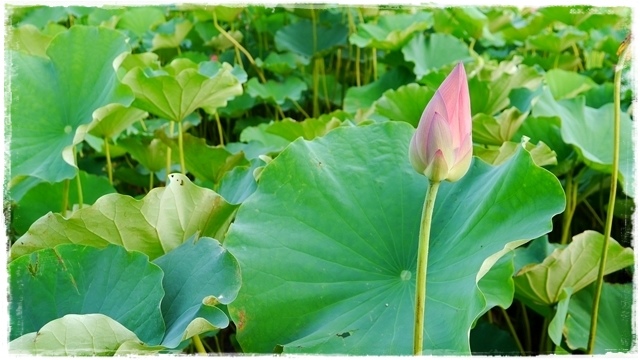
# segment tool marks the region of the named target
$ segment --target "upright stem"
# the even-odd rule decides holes
[[[524,349],[512,323],[509,316],[504,308],[500,307],[499,307],[502,313],[504,319],[517,346],[522,356],[526,356],[526,353]]]
[[[186,174],[186,170],[184,156],[183,144],[182,121],[178,122],[178,135],[179,155],[181,168],[181,172],[183,175]]]
[[[314,60],[313,73],[313,116],[318,118],[319,114],[319,103],[318,99],[319,85],[319,72],[320,62],[323,61],[321,58],[317,58]]]
[[[222,126],[218,112],[216,111],[214,114],[215,119],[219,136],[219,139],[220,145],[224,145],[224,139]]]
[[[172,150],[170,146],[167,147],[166,168],[166,177],[168,177],[171,171],[171,165],[172,163],[171,158],[172,154]],[[169,137],[173,139],[174,129],[174,124],[176,124],[172,121],[170,121],[169,128]]]
[[[427,269],[429,246],[430,231],[434,206],[438,189],[440,182],[430,182],[423,208],[419,237],[419,242],[417,264],[415,305],[414,322],[414,334],[413,351],[414,355],[422,355],[423,349],[424,326],[425,322],[426,294]]]
[[[154,184],[154,172],[152,171],[150,171],[149,184],[149,190],[150,192],[153,188]]]
[[[612,227],[618,176],[619,162],[620,134],[620,100],[621,76],[625,61],[631,46],[627,44],[619,58],[615,69],[614,80],[614,138],[613,159],[610,191],[604,231],[604,238],[597,278],[592,310],[590,328],[587,351],[588,354],[593,354],[595,345],[600,298],[602,290],[604,273],[608,249],[608,244]]]
[[[107,137],[104,137],[105,154],[106,156],[107,166],[108,178],[111,185],[113,185],[113,172],[111,159],[110,154],[110,148],[109,141]]]
[[[81,209],[83,208],[83,195],[82,186],[80,178],[80,173],[78,169],[76,176],[77,190],[78,204],[78,208]],[[73,148],[74,159],[76,164],[78,163],[77,158],[77,152],[75,146]]]
[[[193,343],[198,353],[198,354],[205,355],[207,354],[202,342],[198,335],[196,335],[192,337],[192,339]]]
[[[561,239],[560,243],[564,245],[568,243],[568,240],[570,236],[570,232],[572,219],[575,211],[577,198],[577,190],[578,186],[573,176],[573,172],[569,171],[566,178],[565,192],[566,194],[566,208],[563,214],[563,219]]]
[[[63,183],[63,190],[62,201],[61,212],[63,216],[66,216],[67,208],[68,208],[69,198],[70,179],[66,179]]]

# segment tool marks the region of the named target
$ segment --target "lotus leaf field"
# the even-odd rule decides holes
[[[582,6],[537,8],[488,6],[457,7],[321,5],[237,6],[189,5],[80,7],[6,6],[6,155],[4,208],[6,220],[10,354],[69,355],[239,354],[412,355],[418,248],[423,203],[431,182],[412,167],[409,145],[428,103],[440,95],[438,88],[454,70],[470,97],[472,152],[469,169],[457,182],[442,181],[433,205],[429,242],[422,355],[508,355],[637,353],[635,328],[633,224],[634,214],[633,84],[630,73],[631,8]]]

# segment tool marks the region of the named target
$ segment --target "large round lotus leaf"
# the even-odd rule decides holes
[[[385,50],[397,50],[406,44],[414,33],[428,29],[433,24],[433,14],[426,12],[420,12],[413,14],[397,14],[382,16],[378,18],[376,23],[362,23],[358,25],[357,32],[350,35],[349,42],[361,48],[367,47]]]
[[[594,354],[605,354],[609,352],[628,352],[634,345],[634,338],[632,330],[633,316],[633,294],[634,290],[632,284],[614,284],[604,283],[601,296],[595,345]],[[591,286],[572,296],[568,308],[568,315],[564,324],[564,332],[567,344],[572,349],[583,349],[587,348],[593,302],[594,286]]]
[[[162,344],[170,348],[178,346],[180,342],[193,336],[204,332],[227,327],[229,321],[224,312],[214,305],[221,304],[228,304],[236,298],[240,285],[240,270],[237,262],[229,252],[221,246],[217,240],[205,237],[197,239],[195,235],[177,248],[154,261],[164,272],[162,283],[166,294],[162,301],[162,311],[167,328]]]
[[[170,174],[167,187],[153,189],[140,201],[129,196],[118,194],[109,194],[98,199],[94,205],[77,210],[67,219],[61,215],[50,213],[41,218],[11,247],[11,259],[45,248],[53,247],[58,244],[71,243],[100,247],[115,244],[147,254],[153,260],[177,247],[197,232],[202,236],[209,236],[222,240],[236,211],[237,206],[228,204],[222,197],[213,191],[193,184],[186,176],[179,174]]]
[[[11,339],[36,331],[49,322],[68,314],[84,314],[99,313],[109,316],[133,332],[144,342],[157,344],[161,341],[165,328],[160,306],[164,293],[162,286],[163,271],[157,266],[149,263],[147,255],[136,252],[127,252],[123,247],[112,245],[104,249],[71,244],[64,244],[51,249],[44,249],[17,259],[9,263],[9,290],[11,295],[10,308]]]
[[[539,304],[551,305],[559,301],[564,288],[570,288],[573,293],[577,292],[596,280],[604,240],[604,236],[594,231],[587,231],[573,237],[572,243],[563,248],[557,249],[540,263],[528,265],[519,270],[515,277],[516,291],[520,298]],[[605,269],[605,275],[634,264],[633,249],[625,248],[613,239],[609,237],[607,259]]]
[[[119,55],[128,50],[124,35],[116,31],[102,28],[75,26],[69,30],[54,37],[46,52],[49,59],[12,52],[11,87],[12,98],[10,112],[12,129],[11,140],[11,176],[26,175],[38,177],[46,181],[55,182],[73,177],[77,171],[71,147],[81,141],[95,110],[110,103],[130,104],[133,99],[129,90],[117,81],[114,62]]]
[[[12,28],[8,34],[8,40],[7,45],[9,49],[20,51],[27,54],[40,56],[41,57],[47,57],[46,50],[53,37],[43,33],[36,27],[27,23],[17,28]]]
[[[313,141],[296,140],[264,168],[256,191],[241,206],[224,244],[239,261],[244,281],[238,297],[228,308],[237,328],[237,337],[244,351],[266,353],[282,345],[284,352],[358,354],[410,354],[412,350],[413,307],[418,234],[422,206],[428,182],[411,167],[407,154],[413,127],[403,122],[386,122],[367,126],[339,128]],[[564,209],[564,194],[558,181],[552,174],[534,165],[527,151],[521,150],[500,166],[492,167],[476,159],[467,175],[458,183],[441,183],[434,212],[428,276],[425,339],[425,353],[444,354],[469,354],[469,330],[488,304],[478,282],[498,259],[499,254],[551,230],[551,218]],[[494,301],[503,297],[495,291]]]
[[[598,109],[590,108],[585,105],[585,98],[581,96],[575,98],[556,101],[549,90],[545,89],[532,111],[533,116],[558,117],[561,121],[561,134],[564,141],[574,146],[586,164],[595,169],[611,174],[613,159],[613,122],[614,104],[608,104]],[[632,136],[633,132],[633,124],[629,116],[623,112],[620,117],[620,160],[619,168],[620,182],[624,192],[632,197],[634,193],[634,156]]]
[[[322,53],[326,52],[337,46],[346,45],[348,30],[346,26],[339,23],[335,23],[330,27],[324,24],[315,26],[311,21],[305,19],[282,28],[276,32],[274,40],[278,51],[288,51],[311,58],[311,57],[318,56]],[[315,33],[315,41],[313,40]]]
[[[552,53],[559,53],[580,41],[587,39],[589,36],[586,32],[580,31],[571,27],[567,27],[557,32],[553,32],[549,30],[543,32],[532,36],[527,39],[528,48],[551,52]]]
[[[126,353],[142,353],[156,352],[164,347],[157,346],[153,347],[144,346],[135,334],[116,321],[102,314],[87,314],[81,315],[69,314],[48,323],[36,332],[26,334],[10,342],[9,349],[10,354],[50,356],[109,356],[117,353],[126,347],[138,348],[138,351],[126,351]]]
[[[428,103],[434,95],[435,91],[427,87],[412,83],[394,90],[389,90],[384,93],[382,97],[373,104],[375,113],[386,117],[390,120],[408,122],[416,128]]]
[[[411,39],[406,45],[402,47],[402,52],[406,61],[415,63],[413,70],[417,79],[421,79],[425,75],[432,71],[436,71],[445,66],[460,62],[466,62],[472,59],[467,45],[461,40],[449,34],[433,34],[427,39],[421,32]]]
[[[156,71],[146,68],[134,68],[125,75],[122,81],[131,87],[136,97],[133,105],[157,116],[178,122],[182,121],[190,114],[198,108],[202,108],[206,111],[212,113],[218,108],[226,105],[227,101],[237,95],[242,94],[242,86],[236,77],[231,73],[232,67],[225,63],[220,71],[213,76],[204,75],[198,71],[198,65],[187,59],[176,59],[161,70]]]
[[[283,105],[286,99],[291,99],[295,101],[300,101],[303,92],[307,90],[307,85],[304,81],[297,77],[287,77],[284,82],[279,82],[271,80],[268,80],[266,84],[260,83],[257,78],[251,78],[247,83],[247,93],[253,97],[271,101],[277,103],[275,104]]]

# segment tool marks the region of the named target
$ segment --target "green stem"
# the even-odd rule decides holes
[[[186,174],[186,170],[184,156],[183,143],[182,122],[178,122],[178,135],[179,155],[181,168],[181,172],[183,175]]]
[[[323,91],[326,109],[326,110],[330,112],[331,106],[329,98],[329,93],[327,84],[326,67],[324,60],[321,61],[321,66],[320,71],[321,69]]]
[[[526,351],[531,354],[532,348],[532,344],[531,331],[530,324],[526,307],[521,301],[520,303],[522,314],[524,324],[525,338],[525,343]]]
[[[377,70],[377,50],[376,48],[372,48],[372,58],[373,76],[373,81],[376,81],[378,77]]]
[[[172,164],[171,158],[172,154],[172,150],[170,146],[167,147],[166,168],[166,177],[168,177],[171,171],[171,162]],[[173,139],[174,129],[174,124],[176,124],[172,121],[170,121],[169,128],[169,137]]]
[[[154,185],[154,172],[152,171],[150,171],[149,184],[149,191],[151,191],[153,189]]]
[[[198,335],[196,335],[192,337],[192,339],[193,343],[198,353],[199,354],[204,355],[208,354],[207,353],[203,345],[201,340]]]
[[[82,209],[83,207],[83,195],[82,186],[80,178],[80,174],[79,169],[76,176],[77,189],[78,205],[78,209]],[[77,154],[75,146],[73,147],[74,153],[74,159],[76,164],[78,163],[77,158]]]
[[[429,246],[430,231],[434,206],[438,189],[440,182],[431,182],[425,198],[419,235],[416,282],[415,308],[414,319],[414,327],[413,350],[414,355],[422,355],[423,349],[424,326],[425,322],[427,269]]]
[[[236,49],[241,51],[245,55],[256,71],[262,83],[266,83],[266,79],[261,69],[257,65],[254,59],[248,51],[240,44],[224,29],[218,24],[217,17],[214,11],[213,15],[214,27],[234,45]]]
[[[619,163],[620,139],[620,103],[621,77],[628,52],[631,47],[627,45],[622,52],[615,67],[614,82],[614,138],[613,159],[610,191],[604,230],[604,238],[597,278],[591,317],[591,322],[587,350],[587,354],[593,354],[596,337],[598,316],[600,300],[603,284],[604,271],[605,271],[608,247],[612,226],[617,186]]]
[[[305,117],[306,118],[310,118],[309,114],[300,106],[298,102],[293,99],[290,99],[294,105]]]
[[[318,100],[319,96],[318,91],[319,85],[319,69],[321,58],[317,58],[314,60],[313,75],[313,116],[317,118],[319,115],[319,102]]]
[[[542,325],[539,346],[539,353],[542,354],[546,354],[547,352],[546,345],[548,336],[547,334],[548,332],[549,318],[545,317]]]
[[[67,208],[68,208],[69,198],[70,179],[66,179],[63,184],[63,188],[62,203],[61,212],[63,216],[66,216]]]
[[[561,239],[561,244],[567,244],[570,236],[570,232],[572,219],[575,211],[577,198],[577,185],[574,180],[572,170],[567,175],[565,188],[566,198],[566,208],[563,214],[562,232]]]
[[[218,112],[216,111],[214,114],[215,119],[219,136],[220,145],[224,145],[224,139],[222,126]]]
[[[222,353],[220,345],[218,338],[218,336],[215,336],[214,339],[216,346],[217,353],[220,355],[222,355]]]
[[[111,185],[113,185],[113,174],[112,163],[110,153],[110,148],[109,141],[107,137],[104,137],[104,142],[105,150],[107,165],[108,178]]]
[[[504,308],[500,307],[503,317],[504,318],[508,328],[522,356],[526,356],[526,354],[518,337],[514,327],[511,321],[509,316]]]

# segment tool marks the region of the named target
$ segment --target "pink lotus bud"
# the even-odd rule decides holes
[[[456,181],[463,177],[469,169],[472,157],[471,118],[470,100],[466,74],[463,66],[460,62],[442,83],[424,110],[417,128],[411,140],[409,151],[409,158],[416,171],[423,174],[433,182],[438,182],[443,180]]]

